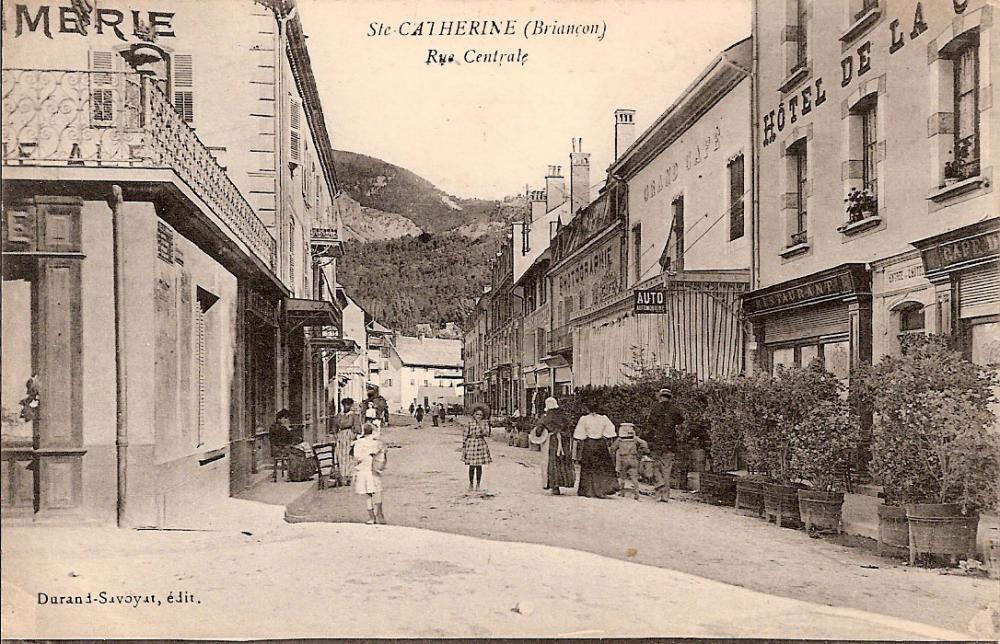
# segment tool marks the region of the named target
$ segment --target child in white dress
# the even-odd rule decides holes
[[[383,499],[383,487],[381,474],[387,462],[386,448],[380,437],[380,432],[376,421],[364,423],[361,437],[355,441],[353,450],[355,463],[353,486],[356,493],[366,495],[366,501],[369,517],[367,524],[385,523],[382,509]]]

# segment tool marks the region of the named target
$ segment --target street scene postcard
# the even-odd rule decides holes
[[[0,471],[0,638],[37,639],[602,638],[997,641],[1000,637],[1000,25],[998,0],[2,0]]]

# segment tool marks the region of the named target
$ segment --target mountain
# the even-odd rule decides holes
[[[500,201],[456,197],[441,190],[415,173],[373,157],[346,151],[335,151],[335,158],[339,183],[344,192],[338,199],[344,229],[345,253],[338,263],[338,278],[353,298],[379,321],[405,334],[416,333],[420,324],[432,324],[438,327],[450,322],[461,325],[490,278],[490,265],[500,241],[509,230],[509,222],[522,217],[528,207],[524,195],[507,197]]]
[[[435,233],[443,232],[470,225],[498,221],[500,202],[493,200],[461,198],[449,194],[435,187],[432,183],[410,171],[373,157],[346,151],[335,151],[334,155],[340,187],[363,207],[402,216],[413,222],[421,231]],[[345,223],[354,228],[355,220],[347,221],[345,214]]]

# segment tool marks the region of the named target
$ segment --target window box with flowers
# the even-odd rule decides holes
[[[988,187],[989,183],[987,178],[981,175],[980,159],[971,157],[972,142],[968,138],[958,142],[953,153],[954,158],[944,163],[942,184],[928,196],[928,200],[941,201],[983,187]]]
[[[783,250],[779,251],[779,254],[782,258],[787,259],[805,253],[809,250],[810,246],[808,242],[808,230],[801,230],[790,235],[787,245]]]
[[[847,221],[836,230],[846,235],[852,235],[878,226],[882,221],[878,214],[878,206],[876,198],[868,189],[853,188],[845,200],[846,206]]]

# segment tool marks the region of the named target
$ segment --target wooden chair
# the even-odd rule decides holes
[[[331,443],[313,444],[313,451],[317,466],[318,476],[318,489],[325,489],[327,480],[334,474],[335,459],[334,444]]]

